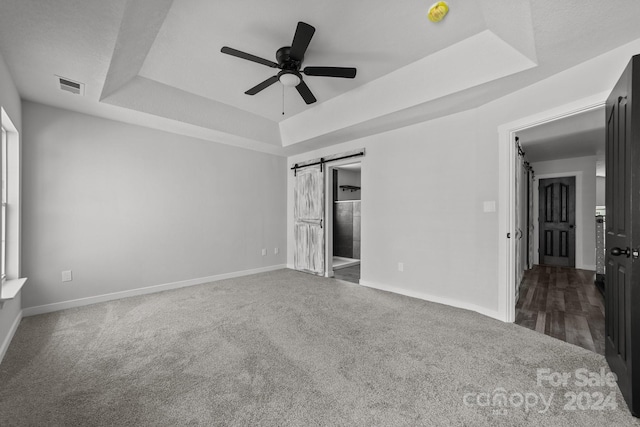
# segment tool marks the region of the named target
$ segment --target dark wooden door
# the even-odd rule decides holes
[[[539,263],[547,265],[575,267],[575,176],[557,178],[543,179],[539,180]]]
[[[640,56],[634,56],[607,100],[606,107],[606,249],[605,262],[606,268],[605,291],[605,354],[611,369],[618,377],[618,385],[632,413],[636,416],[640,415],[640,333],[640,263],[638,259],[638,247],[640,243],[640,193],[640,107]]]

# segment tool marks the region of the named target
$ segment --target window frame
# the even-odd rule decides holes
[[[17,297],[27,278],[21,277],[21,228],[20,224],[21,214],[21,193],[20,179],[21,161],[21,148],[19,131],[9,117],[5,109],[0,106],[0,126],[4,131],[2,135],[3,143],[0,147],[0,172],[5,179],[0,184],[4,190],[0,196],[1,207],[0,214],[4,211],[4,222],[0,221],[4,231],[5,242],[1,245],[4,249],[0,255],[4,261],[4,277],[0,282],[0,308],[4,301]]]
[[[5,284],[7,277],[6,267],[7,265],[7,231],[8,185],[8,133],[3,124],[0,124],[1,133],[0,154],[0,284]]]

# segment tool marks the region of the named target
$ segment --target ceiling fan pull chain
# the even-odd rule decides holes
[[[282,85],[282,115],[285,115],[284,106],[284,85]]]

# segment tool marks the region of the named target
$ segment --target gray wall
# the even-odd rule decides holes
[[[489,312],[496,311],[497,297],[487,289],[497,289],[497,228],[496,213],[482,213],[483,200],[497,200],[497,137],[494,124],[491,144],[479,145],[474,139],[484,123],[477,118],[477,112],[469,111],[379,134],[336,146],[290,157],[289,164],[363,148],[367,150],[362,160],[361,181],[362,185],[361,212],[361,284],[444,302],[470,300],[468,307],[487,307]],[[289,205],[293,206],[293,173],[289,173]],[[451,256],[462,251],[466,254],[463,258]],[[289,266],[293,264],[293,256],[290,250]],[[398,263],[403,263],[403,272],[398,269]],[[292,207],[287,214],[292,221]],[[292,235],[289,248],[294,244]],[[490,275],[483,270],[492,270]]]
[[[23,307],[31,307],[222,274],[284,264],[286,255],[286,162],[284,158],[94,117],[30,102],[24,102],[23,269],[30,280],[23,293]],[[73,281],[61,283],[62,270],[73,270]],[[268,256],[261,256],[261,248],[268,248]],[[274,254],[274,247],[281,249],[279,255]]]
[[[21,121],[21,101],[5,63],[0,55],[0,104],[5,110],[20,133],[22,128]],[[12,326],[20,314],[21,308],[21,293],[19,293],[15,299],[4,302],[0,308],[0,351],[2,351],[11,331]],[[15,258],[14,263],[19,267],[19,259]],[[13,242],[8,241],[8,246],[15,246]]]
[[[605,206],[606,202],[606,190],[605,192],[606,184],[606,177],[596,176],[596,206]]]
[[[340,200],[361,200],[361,191],[352,191],[348,190],[344,191],[339,188],[340,185],[348,185],[360,187],[361,185],[361,175],[360,171],[356,171],[348,170],[338,169],[338,190],[337,199]]]
[[[508,310],[506,258],[506,239],[500,232],[507,227],[504,206],[506,186],[500,175],[508,161],[502,150],[510,141],[501,139],[507,130],[559,115],[572,105],[593,105],[604,100],[619,78],[630,58],[640,47],[639,41],[624,46],[481,106],[466,111],[301,154],[290,156],[288,165],[365,147],[366,154],[362,159],[362,244],[361,284],[473,310],[497,318],[506,319]],[[293,248],[293,173],[289,173],[288,192],[289,248]],[[588,225],[594,227],[595,190],[588,214]],[[496,202],[497,212],[485,212],[484,202]],[[293,251],[289,249],[288,264],[293,266]],[[397,267],[403,262],[403,272]]]

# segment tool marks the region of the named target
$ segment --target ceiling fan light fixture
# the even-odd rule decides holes
[[[290,87],[294,87],[301,83],[301,78],[297,75],[293,73],[282,73],[279,77],[279,81],[285,86]]]
[[[431,6],[429,9],[428,16],[429,20],[435,23],[440,22],[447,14],[449,10],[448,4],[444,1],[439,1]]]

